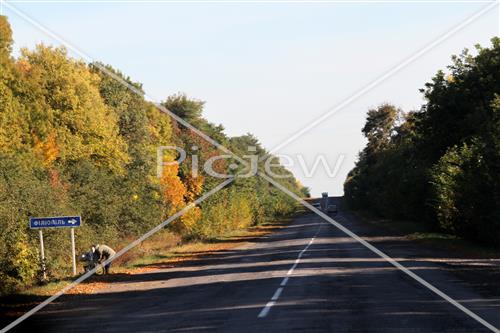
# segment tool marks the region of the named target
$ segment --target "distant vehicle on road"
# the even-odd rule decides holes
[[[321,208],[324,212],[327,211],[328,203],[329,201],[328,192],[324,192],[323,191],[322,196],[320,203]]]
[[[337,213],[338,211],[337,205],[336,205],[330,204],[332,205],[328,205],[327,212],[330,213]]]

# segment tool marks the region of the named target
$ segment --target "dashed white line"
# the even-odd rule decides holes
[[[312,244],[319,233],[321,226],[322,222],[321,222],[315,235],[311,239],[303,250],[299,254],[297,258],[292,266],[288,271],[286,275],[281,282],[279,287],[277,288],[270,301],[263,307],[258,316],[258,318],[262,318],[266,317],[271,309],[276,303],[284,289],[289,280],[289,276],[293,274],[293,272],[300,262],[300,260],[303,255],[308,249]]]
[[[274,307],[275,301],[271,301],[266,304],[266,305],[261,311],[258,316],[258,318],[262,318],[266,317],[270,310],[273,305]]]
[[[271,299],[272,301],[276,301],[279,297],[284,288],[283,287],[279,287],[276,291]]]
[[[282,281],[280,285],[281,286],[286,286],[287,282],[288,283],[289,278],[287,275]]]

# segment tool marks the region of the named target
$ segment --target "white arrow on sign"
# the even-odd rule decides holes
[[[68,223],[73,224],[73,225],[77,223],[77,220],[76,219],[72,219],[68,221]]]

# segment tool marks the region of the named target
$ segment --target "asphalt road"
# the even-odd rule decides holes
[[[118,282],[94,295],[84,296],[64,296],[60,302],[50,305],[11,331],[14,332],[154,332],[405,332],[491,332],[462,312],[337,230],[314,214],[307,214],[274,233],[242,247],[208,256],[181,266],[130,276],[129,280]],[[497,327],[500,327],[500,294],[483,289],[480,283],[463,279],[450,268],[453,260],[422,253],[413,243],[399,237],[388,236],[358,221],[350,215],[340,212],[336,219],[390,255]],[[486,265],[497,263],[479,262]]]

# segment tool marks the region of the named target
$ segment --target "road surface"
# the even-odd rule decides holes
[[[15,328],[12,332],[125,332],[392,332],[492,332],[474,320],[327,223],[314,214],[307,214],[295,219],[290,225],[245,246],[211,255],[175,268],[169,268],[130,276],[128,280],[114,283],[97,294],[84,296],[64,296],[60,302],[51,305]],[[390,255],[497,327],[500,327],[500,294],[482,288],[482,284],[461,279],[451,268],[454,260],[428,256],[413,243],[399,237],[388,236],[341,211],[336,217],[338,221],[359,234]],[[479,270],[483,266],[495,266],[498,262],[472,262]]]

